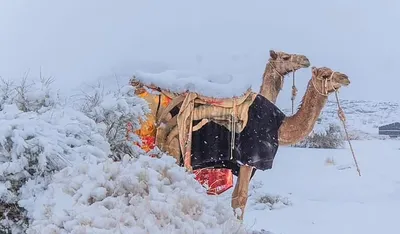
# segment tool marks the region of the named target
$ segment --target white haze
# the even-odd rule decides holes
[[[40,67],[44,75],[56,77],[58,86],[66,92],[71,92],[82,84],[94,81],[99,78],[129,75],[136,71],[158,72],[170,69],[189,70],[201,73],[234,74],[247,77],[257,91],[270,48],[291,53],[300,53],[308,56],[314,66],[325,66],[348,74],[353,84],[341,90],[341,98],[399,101],[397,90],[400,85],[397,68],[400,64],[398,43],[400,39],[397,22],[400,22],[400,2],[392,0],[370,1],[353,0],[321,1],[314,0],[292,1],[182,1],[175,0],[161,1],[126,1],[84,0],[54,1],[46,0],[24,1],[2,0],[0,4],[0,77],[16,79],[22,77],[28,70],[30,76],[38,76]],[[310,74],[310,68],[297,73],[299,90],[302,96]],[[290,82],[287,78],[285,89],[279,98],[278,105],[290,106]]]

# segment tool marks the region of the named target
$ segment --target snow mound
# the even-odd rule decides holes
[[[4,104],[3,108],[0,112],[0,210],[5,210],[5,214],[0,217],[0,230],[4,228],[18,228],[21,224],[22,220],[13,220],[19,217],[22,211],[17,209],[16,202],[21,198],[21,194],[19,190],[20,186],[30,179],[40,179],[53,171],[75,163],[79,163],[84,160],[95,163],[105,159],[109,153],[109,145],[105,138],[99,132],[95,122],[88,118],[82,113],[70,108],[62,107],[55,107],[51,110],[46,110],[40,109],[40,113],[31,111],[25,112],[18,109],[17,105]]]
[[[32,221],[27,234],[45,233],[133,233],[138,234],[153,233],[246,233],[245,227],[235,218],[230,205],[225,201],[219,201],[219,197],[208,196],[204,188],[192,176],[185,172],[184,168],[177,166],[174,158],[164,155],[159,158],[152,158],[146,155],[136,158],[124,157],[122,161],[116,162],[109,160],[94,165],[90,163],[83,163],[78,166],[65,168],[53,176],[52,182],[44,193],[37,197],[33,207],[26,207],[29,217]]]
[[[139,129],[141,120],[146,120],[146,115],[151,112],[148,104],[145,100],[135,95],[135,89],[130,85],[124,85],[113,91],[109,90],[105,90],[104,85],[99,84],[88,91],[84,92],[84,96],[80,98],[80,101],[75,103],[78,109],[91,119],[94,120],[98,127],[106,138],[110,145],[111,154],[110,157],[118,160],[126,154],[133,156],[138,155],[141,151],[139,147],[132,143],[141,141],[136,134],[129,134],[129,139],[127,142],[126,129],[127,124],[130,123],[132,127],[132,131]]]
[[[79,160],[88,159],[94,162],[106,158],[109,150],[109,146],[106,140],[99,132],[94,121],[91,120],[82,113],[66,107],[60,107],[43,113],[31,112],[22,112],[14,105],[5,105],[0,112],[0,184],[3,178],[12,175],[14,179],[21,180],[27,177],[27,175],[36,175],[41,174],[45,169],[56,170],[75,162],[79,162]]]
[[[221,98],[232,97],[245,93],[251,86],[250,80],[245,77],[237,77],[233,78],[233,76],[229,74],[205,74],[193,73],[188,71],[168,70],[158,73],[150,73],[137,71],[134,75],[137,79],[146,84],[154,84],[163,89],[169,90],[173,92],[179,92],[179,93],[187,91],[195,92],[206,96],[217,97]]]

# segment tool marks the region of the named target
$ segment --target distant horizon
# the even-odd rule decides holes
[[[87,88],[92,85],[96,85],[100,81],[106,88],[112,89],[125,84],[123,82],[124,80],[129,81],[129,77],[133,75],[134,73],[130,75],[125,74],[121,75],[110,74],[97,77],[92,77],[89,79],[83,81],[75,86],[71,86],[67,88],[62,86],[66,84],[61,80],[56,77],[46,73],[46,71],[42,68],[37,70],[37,75],[32,73],[31,71],[23,73],[20,77],[14,77],[15,81],[22,79],[24,75],[28,73],[28,79],[38,79],[41,72],[44,77],[52,77],[54,81],[53,87],[61,91],[61,93],[67,97],[75,94],[79,92],[84,88]],[[285,81],[284,86],[279,95],[276,104],[279,108],[283,109],[287,109],[291,108],[291,96],[292,74],[285,76]],[[343,98],[342,90],[351,91],[352,85],[342,88],[339,92],[339,96],[340,100],[357,101],[380,102],[385,102],[396,103],[400,104],[400,100],[392,100],[372,98],[372,96],[367,96],[371,98],[358,99],[358,98],[347,95]],[[298,107],[306,89],[306,85],[309,80],[308,77],[304,83],[305,77],[299,77],[296,74],[296,81],[297,85],[298,93],[295,99],[295,106]],[[337,102],[333,95],[329,95],[328,101],[333,102]],[[255,92],[258,92],[259,86],[254,84],[251,89]],[[12,77],[4,77],[0,75],[0,78],[7,80],[13,80]],[[302,72],[303,72],[308,69],[303,69]]]
[[[215,74],[222,73],[248,77],[255,91],[261,83],[261,77],[271,49],[305,55],[311,60],[311,66],[325,66],[347,74],[351,81],[350,86],[343,88],[340,93],[341,99],[356,100],[387,101],[396,102],[400,101],[397,90],[400,82],[397,78],[397,68],[400,64],[399,51],[400,34],[393,29],[400,20],[400,3],[396,1],[367,2],[359,0],[350,2],[344,0],[325,2],[314,0],[279,2],[251,1],[253,2],[219,1],[188,2],[175,0],[166,2],[144,1],[120,1],[116,3],[103,0],[56,2],[48,0],[0,2],[0,35],[7,35],[0,38],[0,76],[6,79],[19,77],[29,70],[32,77],[38,75],[40,66],[45,76],[53,76],[57,82],[57,86],[65,92],[78,88],[84,83],[94,82],[101,77],[110,77],[116,74],[132,74],[139,69],[152,72],[173,69]],[[296,100],[300,101],[311,73],[309,68],[296,73],[299,94]],[[279,95],[277,105],[283,107],[290,106],[291,79],[287,78],[284,89]]]

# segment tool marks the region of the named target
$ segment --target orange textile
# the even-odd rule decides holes
[[[141,145],[137,144],[140,147],[147,152],[151,151],[155,146],[156,126],[156,121],[155,117],[159,103],[161,100],[160,107],[166,107],[169,103],[172,100],[166,96],[161,94],[159,95],[153,95],[146,91],[145,91],[137,95],[149,102],[149,106],[151,110],[151,113],[147,115],[147,120],[141,123],[141,128],[135,132],[139,137],[143,143]],[[128,131],[132,132],[132,125],[128,126]]]
[[[160,107],[164,108],[168,106],[172,99],[161,93],[156,95],[150,93],[143,89],[142,89],[138,96],[146,100],[149,104],[150,110],[151,108],[151,113],[147,115],[147,120],[141,123],[141,128],[135,132],[141,140],[142,144],[135,143],[147,153],[155,147],[156,125],[156,121],[155,116],[156,116],[158,107],[160,102]],[[212,195],[217,195],[221,194],[233,186],[233,175],[231,170],[222,168],[222,169],[205,168],[205,169],[194,170],[195,175],[195,179],[200,182],[203,186],[207,188],[207,194]],[[127,123],[127,134],[133,133],[133,127],[131,123]]]

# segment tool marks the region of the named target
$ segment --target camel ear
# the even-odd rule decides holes
[[[312,75],[314,76],[318,76],[318,69],[314,66],[310,69],[312,69]]]
[[[270,51],[270,57],[275,60],[276,58],[277,60],[278,55],[276,54],[274,50],[270,50],[269,53]]]

